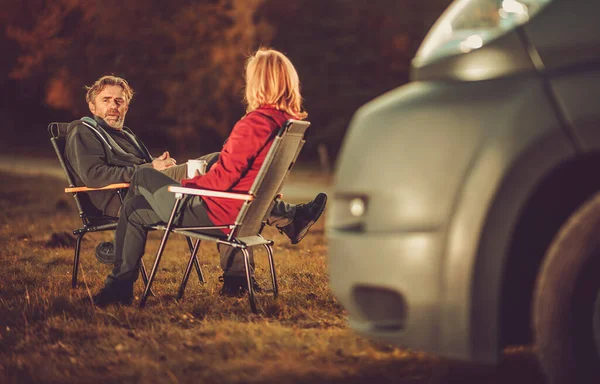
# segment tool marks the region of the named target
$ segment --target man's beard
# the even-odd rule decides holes
[[[118,116],[112,115],[107,115],[109,114],[105,115],[104,119],[107,124],[113,128],[118,129],[122,129],[124,124],[124,120],[122,116],[119,114]]]

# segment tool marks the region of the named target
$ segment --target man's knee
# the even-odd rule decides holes
[[[139,204],[139,199],[144,197],[140,196],[132,196],[128,199],[125,199],[120,211],[120,215],[125,215],[126,218],[129,218],[131,214],[136,209]]]
[[[144,209],[151,209],[151,208],[146,199],[141,195],[134,195],[130,199],[126,199],[121,209],[121,216],[125,215],[126,220],[131,222],[142,223],[137,210]]]
[[[175,183],[173,179],[165,175],[161,172],[152,168],[139,168],[133,175],[130,184],[130,193],[132,190],[135,195],[139,194],[142,189],[153,193],[164,186]]]
[[[132,184],[139,184],[141,180],[143,180],[149,177],[152,173],[157,172],[152,168],[140,168],[136,171],[135,171],[130,182]]]
[[[218,161],[220,152],[214,152],[216,153],[211,153],[200,157],[199,159],[201,159],[207,161],[207,171],[209,170],[212,165],[213,165]]]

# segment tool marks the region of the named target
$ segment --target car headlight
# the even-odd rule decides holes
[[[416,66],[422,66],[439,58],[469,52],[480,48],[490,41],[504,34],[527,21],[553,0],[455,0],[447,9],[437,21],[426,36],[413,61]]]

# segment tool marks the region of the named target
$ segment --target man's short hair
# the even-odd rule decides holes
[[[132,88],[125,79],[111,75],[107,75],[102,77],[95,82],[92,86],[86,86],[87,91],[86,98],[87,103],[93,103],[96,97],[106,86],[113,85],[119,86],[123,89],[127,104],[129,104],[133,98],[134,92]]]

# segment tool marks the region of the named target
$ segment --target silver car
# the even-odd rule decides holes
[[[454,1],[429,32],[412,63],[411,82],[376,98],[356,111],[346,135],[336,167],[333,202],[328,220],[330,287],[349,313],[350,325],[364,335],[401,346],[455,358],[492,363],[499,362],[504,346],[534,342],[543,368],[552,382],[600,382],[600,19],[600,2],[593,0],[462,0]]]

